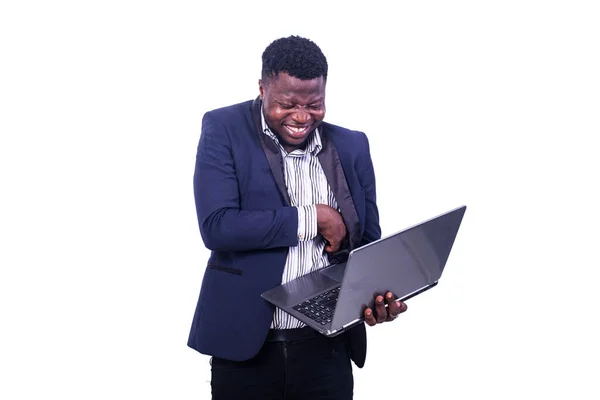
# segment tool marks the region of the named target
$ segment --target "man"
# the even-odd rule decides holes
[[[335,338],[326,338],[262,299],[261,293],[280,284],[328,265],[334,259],[341,259],[349,250],[379,239],[381,234],[376,203],[375,178],[367,138],[364,133],[350,130],[324,122],[327,62],[319,47],[308,39],[293,36],[276,40],[267,47],[262,56],[263,64],[258,99],[208,112],[203,119],[194,179],[195,195],[200,232],[205,245],[211,251],[187,345],[211,357],[213,399],[351,399],[353,391],[351,360],[360,368],[364,365],[366,353],[366,333],[364,323]],[[394,300],[392,293],[376,296],[376,308],[364,310],[365,322],[370,325],[392,320],[407,308],[405,304]]]

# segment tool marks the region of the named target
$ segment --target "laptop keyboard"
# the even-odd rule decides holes
[[[326,325],[331,322],[337,301],[340,289],[338,286],[337,288],[327,291],[301,303],[292,308],[322,325]]]

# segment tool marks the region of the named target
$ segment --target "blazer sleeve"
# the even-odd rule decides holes
[[[241,251],[295,246],[298,242],[298,212],[296,207],[284,207],[266,210],[240,210],[240,198],[238,181],[229,133],[224,125],[209,112],[203,117],[201,134],[197,153],[194,177],[194,193],[200,232],[205,245],[208,249],[218,251]]]
[[[364,144],[362,148],[364,149],[361,166],[358,173],[360,183],[364,191],[365,199],[365,228],[361,240],[360,246],[370,243],[381,238],[381,232],[378,209],[376,202],[376,183],[374,169],[370,152],[370,147],[368,139],[366,135],[362,133]]]

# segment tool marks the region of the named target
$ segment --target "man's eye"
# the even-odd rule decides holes
[[[309,107],[313,110],[320,110],[322,108],[322,104],[318,104],[320,105],[312,105]]]
[[[280,102],[280,106],[284,109],[292,109],[293,107],[293,105],[287,104],[281,104]]]

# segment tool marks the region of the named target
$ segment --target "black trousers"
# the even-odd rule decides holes
[[[267,341],[255,358],[247,361],[237,362],[213,357],[211,361],[212,376],[211,383],[213,400],[249,399],[274,400],[302,400],[306,399],[323,400],[350,400],[353,396],[353,375],[347,340],[343,335],[330,339],[318,334],[313,337],[299,340],[281,341]]]

